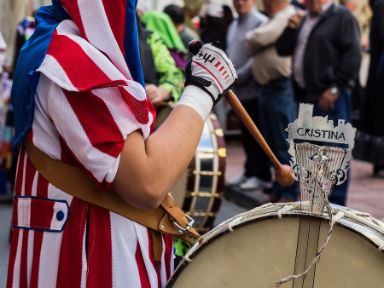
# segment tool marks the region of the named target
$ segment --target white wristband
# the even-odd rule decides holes
[[[177,103],[177,105],[185,105],[190,107],[194,109],[202,117],[203,121],[205,121],[209,115],[211,111],[213,106],[213,102],[212,99],[208,93],[207,93],[203,90],[195,86],[191,85],[190,85],[185,88],[183,93],[180,99]]]

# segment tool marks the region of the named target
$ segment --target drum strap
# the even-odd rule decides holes
[[[137,208],[124,201],[119,194],[112,190],[107,192],[102,190],[89,175],[82,170],[74,166],[64,163],[59,160],[53,159],[34,146],[31,141],[26,140],[24,143],[29,159],[42,176],[43,176],[52,184],[63,191],[82,200],[111,211],[145,226],[151,229],[153,244],[153,255],[155,260],[161,260],[162,250],[162,238],[159,233],[169,234],[185,241],[191,245],[200,239],[200,235],[192,226],[191,219],[185,215],[183,211],[179,208],[170,194],[165,197],[160,207],[154,210],[146,210]]]

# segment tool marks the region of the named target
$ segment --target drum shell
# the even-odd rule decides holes
[[[223,132],[217,119],[215,114],[211,114],[205,124],[204,130],[197,148],[195,154],[194,158],[188,168],[188,179],[182,209],[197,222],[193,225],[200,233],[204,233],[212,229],[216,215],[220,208],[223,195],[226,158],[226,150]]]

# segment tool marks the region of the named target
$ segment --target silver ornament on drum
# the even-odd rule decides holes
[[[292,157],[291,163],[297,179],[300,183],[301,199],[303,205],[303,209],[316,213],[322,213],[326,200],[334,185],[341,185],[347,178],[352,149],[353,149],[356,130],[351,124],[340,119],[336,127],[334,122],[327,117],[313,116],[313,104],[300,104],[299,115],[297,120],[290,124],[287,129],[288,132],[289,152]]]

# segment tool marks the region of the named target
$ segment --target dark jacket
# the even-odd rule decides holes
[[[310,34],[304,54],[303,68],[304,79],[306,86],[305,91],[297,100],[300,102],[310,102],[315,103],[324,91],[333,85],[337,85],[339,89],[352,88],[358,76],[361,59],[361,53],[359,29],[356,21],[350,12],[341,6],[332,4],[321,17],[314,27]],[[292,56],[294,53],[301,27],[297,29],[286,28],[280,37],[276,45],[276,49],[281,56]]]
[[[156,69],[152,49],[148,43],[148,39],[153,32],[147,30],[144,26],[138,18],[138,35],[140,51],[140,55],[144,76],[144,80],[145,84],[151,84],[158,85],[159,79]]]
[[[370,54],[371,58],[364,102],[364,106],[362,118],[362,130],[374,136],[384,136],[384,127],[383,123],[384,119],[384,0],[371,1],[371,6],[373,13],[370,32]]]

